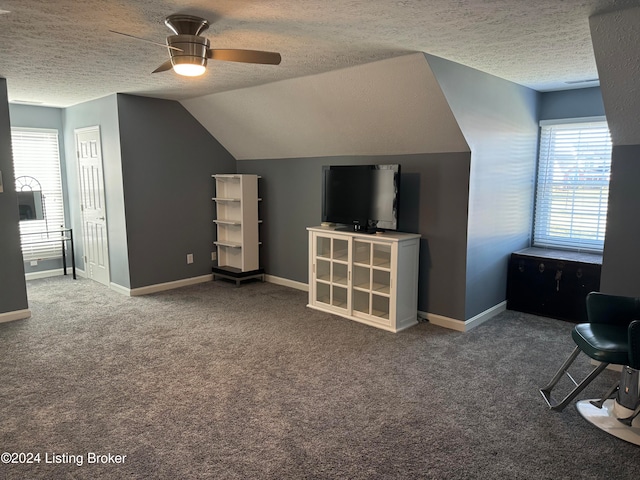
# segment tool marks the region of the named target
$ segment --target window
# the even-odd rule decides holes
[[[44,220],[21,220],[19,225],[22,241],[39,239],[56,238],[57,234],[53,233],[47,236],[41,233],[50,230],[58,230],[64,223],[64,209],[61,179],[59,151],[57,130],[17,128],[11,128],[12,138],[13,158],[16,181],[16,187],[17,191],[35,189],[39,183],[42,193]],[[30,244],[22,247],[24,260],[28,260],[61,257],[61,242]]]
[[[540,150],[538,167],[533,240],[533,245],[537,246],[601,252],[604,244],[609,187],[611,156],[611,139],[606,121],[599,119],[585,119],[585,121],[571,123],[541,122]]]

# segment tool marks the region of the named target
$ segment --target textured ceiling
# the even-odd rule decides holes
[[[592,14],[639,5],[639,0],[276,0],[0,0],[0,23],[0,76],[7,78],[10,101],[39,103],[52,106],[69,106],[117,92],[147,95],[178,100],[290,78],[314,74],[418,51],[430,53],[541,91],[592,85],[567,83],[597,78],[588,20]],[[210,60],[207,73],[199,78],[182,78],[170,71],[156,74],[150,73],[168,58],[167,50],[162,47],[110,33],[111,29],[164,43],[165,37],[171,33],[163,22],[166,16],[175,13],[195,14],[208,19],[212,26],[203,34],[210,39],[212,48],[246,48],[281,52],[283,60],[280,66],[252,65]]]

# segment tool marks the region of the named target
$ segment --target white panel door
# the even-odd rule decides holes
[[[109,257],[107,237],[105,199],[103,170],[99,126],[75,130],[79,177],[82,219],[84,248],[85,270],[87,277],[99,282],[108,286],[110,282],[109,267]]]

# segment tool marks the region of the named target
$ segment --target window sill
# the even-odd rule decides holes
[[[602,265],[602,254],[587,252],[583,252],[537,247],[530,247],[514,253],[522,255],[532,256],[567,261],[573,261],[592,264]]]

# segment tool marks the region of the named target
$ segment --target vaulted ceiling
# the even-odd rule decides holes
[[[0,0],[0,76],[7,78],[10,101],[65,107],[118,92],[152,96],[179,100],[292,78],[310,75],[406,54],[415,51],[426,52],[541,91],[597,85],[597,73],[589,27],[589,17],[594,14],[639,5],[639,0],[539,0],[528,2],[516,0],[106,0]],[[171,32],[164,24],[165,16],[176,13],[198,15],[208,19],[212,26],[204,33],[213,48],[243,48],[281,52],[283,61],[279,66],[244,64],[210,60],[208,71],[199,78],[180,77],[171,71],[154,74],[150,73],[169,57],[166,48],[108,32],[114,30],[162,43]]]

